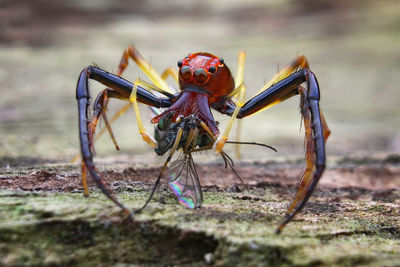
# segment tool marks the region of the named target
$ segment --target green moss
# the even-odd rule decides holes
[[[356,264],[379,264],[383,261],[387,266],[394,265],[400,258],[398,253],[400,249],[399,226],[391,217],[376,216],[376,210],[368,207],[365,203],[351,213],[342,210],[321,212],[317,202],[313,204],[289,224],[281,236],[273,233],[286,207],[285,203],[256,199],[259,193],[249,192],[245,194],[220,192],[206,192],[204,206],[197,210],[189,210],[177,204],[166,193],[167,204],[152,202],[141,214],[137,214],[133,223],[125,220],[119,209],[98,192],[94,192],[88,199],[77,193],[29,193],[2,191],[0,195],[0,252],[1,264],[20,265],[70,265],[74,264],[88,265],[126,263],[150,264],[203,265],[207,263],[224,266],[237,265],[255,265],[260,266],[283,265],[321,265],[325,264],[348,266]],[[149,193],[145,191],[132,193],[125,192],[118,195],[119,199],[132,208],[137,208],[144,202]],[[350,201],[342,206],[355,204]]]

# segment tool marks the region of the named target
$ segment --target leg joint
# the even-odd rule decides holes
[[[320,96],[319,87],[318,82],[314,74],[311,70],[307,69],[303,69],[304,76],[305,75],[308,82],[308,99],[318,100],[319,102]]]

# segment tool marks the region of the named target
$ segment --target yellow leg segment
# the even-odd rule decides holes
[[[305,68],[309,68],[309,65],[307,59],[304,55],[300,55],[302,56],[299,56],[283,69],[281,70],[256,93],[255,96],[266,90],[276,83],[285,78],[286,78],[295,72],[301,69]],[[252,115],[256,114],[277,104],[278,104],[295,95],[295,93],[291,94],[288,94],[280,98],[254,113]]]
[[[119,111],[117,111],[109,121],[109,126],[121,116],[131,107],[131,103],[128,103],[122,107]],[[174,79],[178,79],[177,73],[175,70],[176,76],[175,78],[174,69],[170,68],[168,68],[163,72],[162,79],[166,79],[170,74]],[[143,81],[141,81],[141,83],[146,85],[146,89],[151,89],[155,91],[160,92],[163,90],[149,83],[147,83]],[[99,130],[99,131],[94,140],[96,140],[100,138],[108,128],[107,125],[106,126]],[[110,132],[111,139],[112,138],[113,138],[111,134]]]
[[[242,83],[243,85],[244,79],[244,67],[246,56],[246,52],[244,51],[240,51],[238,57],[238,67],[236,75],[235,83],[236,87],[239,87]],[[235,96],[237,96],[236,94]]]
[[[173,93],[166,82],[158,72],[146,61],[136,48],[132,45],[129,45],[125,50],[122,56],[119,67],[118,75],[121,75],[123,71],[124,71],[128,64],[128,59],[131,58],[135,61],[138,66],[150,79],[154,84],[156,87],[160,88],[164,91],[171,93]]]
[[[189,149],[190,145],[193,145],[194,148],[196,140],[196,139],[198,135],[198,129],[197,127],[195,128],[190,130],[188,135],[184,149],[184,153],[186,154],[190,153]]]
[[[170,76],[175,80],[178,85],[179,83],[178,73],[175,68],[170,68],[172,67],[165,69],[161,76],[161,78],[165,81],[168,77],[169,76]]]
[[[209,135],[213,140],[215,143],[216,139],[216,138],[208,126],[202,121],[200,121],[200,124],[202,127]]]
[[[139,67],[147,76],[154,84],[154,86],[146,82],[147,88],[152,89],[158,92],[166,91],[172,93],[173,93],[170,88],[165,81],[169,77],[167,76],[172,76],[175,81],[179,82],[178,75],[177,71],[172,68],[168,68],[164,71],[162,75],[159,75],[152,66],[148,63],[134,46],[130,45],[124,50],[119,66],[119,68],[117,73],[118,77],[122,75],[128,65],[128,60],[130,56]],[[118,118],[126,112],[132,103],[128,103],[123,107],[114,115],[110,121],[110,123],[114,122]],[[97,139],[104,133],[106,128],[104,126],[99,132],[95,139]]]
[[[234,122],[240,109],[244,104],[244,97],[246,88],[244,84],[239,85],[238,95],[239,93],[238,98],[236,103],[236,108],[230,119],[230,120],[223,134],[217,141],[215,144],[215,149],[217,153],[221,153],[223,147],[228,139],[229,134],[232,128]]]
[[[200,124],[202,127],[208,134],[213,141],[213,142],[206,146],[201,148],[194,149],[190,152],[196,152],[208,150],[212,148],[213,147],[216,140],[216,138],[212,132],[209,128],[204,122],[200,121]]]
[[[117,73],[118,77],[122,75],[128,65],[128,59],[132,58],[139,67],[155,85],[141,81],[141,83],[146,85],[147,89],[151,89],[161,93],[166,91],[172,93],[173,93],[170,88],[165,81],[169,77],[167,76],[172,76],[175,81],[179,82],[178,75],[177,71],[172,68],[168,68],[164,71],[162,75],[159,75],[151,65],[147,62],[136,48],[132,44],[124,50],[119,66],[119,68]],[[114,115],[110,121],[110,125],[112,123],[127,111],[131,105],[131,103],[129,103],[124,106]],[[96,140],[104,133],[107,128],[103,127],[96,136],[95,139]]]
[[[143,57],[134,46],[131,45],[124,50],[119,66],[117,74],[118,76],[122,75],[128,65],[128,60],[130,56],[139,67],[148,77],[156,86],[146,83],[149,89],[152,89],[158,92],[166,91],[172,93],[173,93],[170,88],[165,81],[170,75],[177,83],[179,83],[178,72],[173,68],[169,68],[165,69],[161,76],[154,69]],[[111,129],[110,125],[115,121],[127,111],[131,105],[131,103],[127,103],[118,111],[117,111],[105,126],[99,130],[94,139],[94,141],[98,140],[105,132],[107,129],[117,149],[119,148],[117,144]],[[80,154],[78,154],[72,158],[70,162],[76,162],[80,158]]]
[[[150,90],[152,90],[160,93],[165,92],[160,88],[158,87],[153,85],[153,84],[145,82],[145,81],[138,79],[137,78],[135,82],[139,82],[138,86],[139,85],[140,85],[149,91]]]
[[[130,102],[131,102],[134,109],[139,131],[144,141],[148,143],[153,148],[157,147],[157,141],[154,140],[145,130],[141,118],[139,109],[136,95],[137,93],[137,88],[139,85],[145,89],[147,89],[146,87],[147,83],[140,81],[142,80],[137,79],[134,83],[133,89],[132,92],[130,96]]]
[[[246,52],[244,51],[240,51],[238,57],[238,67],[236,75],[235,83],[236,87],[238,87],[242,84],[244,83],[244,67],[246,56]],[[240,142],[241,138],[242,120],[238,120],[237,124],[236,133],[236,140]],[[235,147],[235,151],[236,157],[240,159],[241,157],[240,148],[240,144],[236,144]],[[237,97],[237,95],[234,96]],[[244,97],[245,99],[245,94]]]
[[[305,68],[309,68],[309,65],[307,59],[304,55],[300,55],[294,60],[290,64],[280,71],[257,92],[256,95],[266,90],[274,84],[285,78],[286,78],[298,70]]]

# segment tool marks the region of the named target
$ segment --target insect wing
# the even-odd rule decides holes
[[[169,186],[172,191],[175,195],[180,203],[185,206],[191,209],[197,208],[201,206],[203,199],[201,187],[196,169],[191,155],[185,155],[181,158],[172,163],[167,174],[169,181]]]

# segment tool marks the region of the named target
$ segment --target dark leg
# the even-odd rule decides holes
[[[301,95],[301,111],[305,127],[305,148],[306,152],[305,156],[306,162],[306,167],[302,175],[300,183],[298,187],[298,191],[286,213],[284,219],[277,229],[278,234],[283,228],[304,206],[306,204],[323,173],[325,166],[326,157],[325,156],[325,143],[330,133],[324,118],[319,109],[319,100],[315,99],[310,99],[307,90],[300,86],[299,91]],[[315,85],[319,86],[316,82]]]
[[[82,158],[83,162],[82,167],[83,174],[88,171],[104,194],[111,200],[123,209],[124,212],[130,215],[132,213],[113,197],[101,178],[96,169],[93,162],[93,152],[91,148],[92,144],[91,137],[91,128],[92,126],[88,118],[89,100],[90,100],[88,84],[88,79],[93,79],[111,88],[113,90],[107,89],[105,91],[104,96],[109,97],[114,97],[122,99],[129,99],[132,90],[133,84],[120,77],[95,67],[89,66],[81,72],[77,85],[76,96],[78,102],[79,120],[79,132]],[[172,102],[170,98],[160,98],[140,87],[137,90],[137,97],[138,101],[155,107],[169,107]],[[95,113],[101,114],[104,103],[104,99],[101,94],[95,101]]]
[[[88,79],[93,79],[114,90],[118,92],[122,96],[129,98],[133,88],[133,84],[123,78],[93,66],[89,66],[81,72],[77,87],[76,96],[77,99],[85,97],[89,98],[89,93],[87,90],[87,83]],[[138,86],[137,95],[138,101],[147,105],[159,108],[169,107],[172,103],[172,98],[160,98],[156,96],[150,92]],[[86,86],[82,85],[86,82]]]
[[[313,89],[309,88],[309,94],[313,93],[311,95],[319,101],[319,90],[318,85],[314,76],[310,70],[303,69],[278,82],[266,90],[257,95],[245,103],[239,112],[237,118],[242,118],[246,117],[255,113],[285,100],[293,96],[298,94],[298,86],[307,80],[308,75],[312,75],[315,84]]]
[[[245,103],[238,113],[237,118],[243,118],[283,101],[295,95],[300,94],[302,98],[301,101],[301,110],[305,127],[306,160],[307,166],[302,176],[302,179],[299,185],[298,191],[282,222],[277,229],[277,233],[280,233],[284,226],[301,210],[308,200],[324,171],[326,158],[325,153],[325,142],[328,137],[330,132],[324,119],[320,112],[319,103],[320,96],[318,83],[313,73],[308,69],[303,69],[276,83],[264,91],[260,93]],[[233,113],[235,105],[229,100],[216,107],[223,113],[229,115]],[[307,82],[307,90],[300,86],[303,82]]]
[[[130,100],[118,92],[108,88],[100,92],[93,104],[93,112],[89,127],[89,139],[91,146],[92,153],[94,153],[94,142],[95,132],[97,125],[99,117],[102,116],[106,126],[105,128],[108,130],[112,140],[117,150],[119,150],[119,147],[117,143],[112,130],[106,114],[107,105],[108,105],[109,98],[115,98],[123,100]]]

